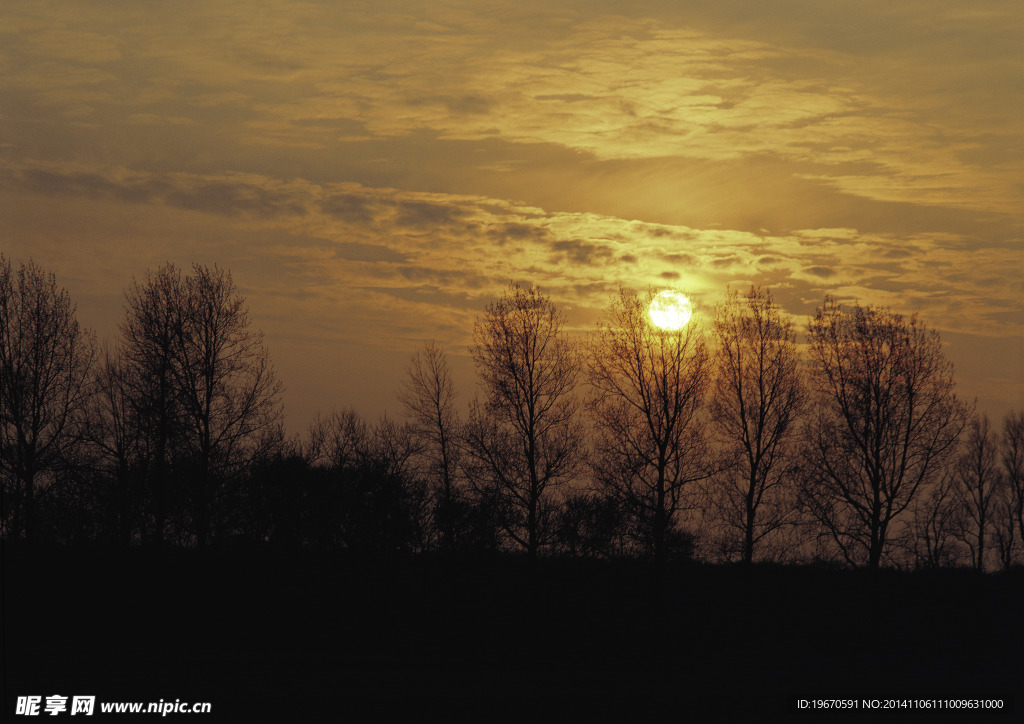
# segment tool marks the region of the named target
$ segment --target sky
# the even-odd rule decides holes
[[[79,320],[108,345],[116,341],[127,286],[167,262],[217,264],[230,270],[284,382],[288,427],[299,431],[317,414],[351,406],[369,418],[402,412],[394,394],[412,353],[430,339],[445,346],[465,400],[475,392],[469,352],[473,321],[512,281],[537,284],[565,311],[573,334],[591,330],[617,289],[682,288],[705,321],[730,286],[764,285],[802,330],[825,294],[919,315],[940,333],[960,378],[960,394],[996,419],[1024,403],[1024,8],[1015,1],[894,0],[829,3],[813,0],[682,2],[389,1],[355,2],[94,0],[87,2],[5,0],[0,6],[0,252],[54,272],[77,303]]]

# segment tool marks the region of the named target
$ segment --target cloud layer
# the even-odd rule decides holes
[[[118,3],[7,3],[0,15],[0,232],[5,252],[53,268],[78,296],[87,323],[112,333],[128,280],[167,260],[216,262],[232,268],[290,376],[303,375],[295,408],[305,415],[322,381],[342,405],[362,383],[329,379],[331,366],[399,371],[410,349],[431,336],[462,349],[478,312],[511,280],[539,282],[569,313],[574,328],[587,328],[618,286],[674,285],[691,291],[700,309],[711,310],[728,284],[769,284],[790,313],[809,314],[825,293],[920,312],[954,341],[949,352],[971,375],[970,394],[1024,403],[1020,349],[1024,340],[1021,127],[1024,13],[1015,3],[899,2],[858,4],[856,11],[790,0],[752,10],[749,3],[721,2],[712,9],[651,1],[624,8],[601,3],[211,3],[124,6]],[[390,397],[382,382],[371,394]],[[310,359],[323,371],[302,371]]]

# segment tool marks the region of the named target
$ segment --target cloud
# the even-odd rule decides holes
[[[409,256],[384,246],[354,242],[339,241],[334,243],[333,248],[336,257],[348,261],[407,263],[411,260]]]
[[[823,279],[827,279],[835,275],[835,271],[829,267],[823,266],[811,266],[806,269],[806,273],[810,274],[816,277],[819,277]]]
[[[475,313],[479,310],[479,303],[477,299],[464,292],[451,292],[436,286],[423,284],[413,287],[408,286],[400,287],[380,287],[368,288],[369,291],[376,292],[387,297],[392,297],[402,302],[418,307],[425,305],[437,309],[456,309],[464,312]]]
[[[9,174],[7,178],[8,184],[48,195],[78,195],[90,197],[110,196],[125,201],[145,201],[170,190],[171,186],[157,179],[147,178],[111,178],[95,172],[38,168],[24,168]]]
[[[417,106],[437,104],[442,106],[450,112],[456,115],[470,115],[487,114],[493,109],[493,101],[480,95],[462,95],[460,96],[429,96],[412,98],[406,102],[411,106]]]
[[[432,228],[441,225],[455,223],[464,215],[462,209],[451,206],[420,201],[398,201],[396,222],[399,226]]]
[[[369,223],[374,217],[373,208],[367,198],[351,193],[336,193],[322,200],[319,205],[323,212],[337,218],[355,223]]]
[[[698,263],[696,258],[690,254],[675,252],[673,253],[663,253],[659,254],[660,258],[671,264],[686,267],[693,267]]]
[[[37,164],[24,167],[8,167],[4,174],[8,187],[21,188],[44,194],[111,198],[131,202],[157,201],[183,209],[230,216],[243,215],[264,218],[285,215],[305,215],[305,196],[288,184],[249,174],[227,174],[219,176],[203,176],[192,174],[148,174],[119,168],[96,170],[84,170],[72,164]]]
[[[1024,60],[1017,51],[1024,13],[1004,2],[983,13],[964,13],[961,7],[872,3],[863,11],[812,8],[805,2],[785,2],[774,12],[726,7],[684,12],[655,4],[601,16],[589,7],[557,9],[528,2],[511,19],[463,2],[444,7],[412,1],[399,13],[370,13],[364,8],[315,2],[299,5],[271,1],[257,14],[225,4],[182,15],[148,5],[130,32],[99,3],[77,8],[45,7],[8,13],[12,51],[0,89],[18,93],[27,108],[22,123],[58,114],[89,122],[93,142],[141,121],[159,126],[193,124],[187,139],[213,154],[235,149],[237,162],[253,147],[303,150],[349,164],[339,146],[427,136],[446,141],[550,145],[603,162],[673,158],[720,164],[770,157],[789,165],[788,178],[874,201],[1015,213],[1018,207],[1021,170],[1005,150],[1022,147],[1015,107]],[[122,133],[129,168],[153,153],[138,134]],[[494,159],[474,167],[515,169]],[[367,174],[362,181],[384,186]]]
[[[551,257],[551,262],[558,263],[564,261],[583,266],[594,266],[602,263],[613,257],[614,253],[612,249],[607,246],[576,239],[560,240],[551,242],[550,247],[555,253]]]
[[[282,215],[303,215],[306,211],[303,205],[295,200],[293,195],[287,192],[265,187],[257,184],[227,179],[187,185],[169,192],[166,197],[166,202],[171,205],[190,210],[229,215],[242,214],[264,217],[270,217]]]
[[[548,211],[488,197],[411,192],[349,184],[321,184],[256,176],[148,174],[117,169],[85,171],[74,166],[7,168],[0,177],[8,191],[101,200],[126,207],[184,209],[218,220],[225,238],[265,238],[270,228],[279,230],[262,253],[279,256],[296,288],[321,289],[320,296],[344,307],[359,303],[346,290],[381,287],[380,280],[413,289],[424,286],[459,298],[485,300],[499,293],[509,279],[528,278],[543,285],[572,288],[574,306],[600,309],[607,301],[598,295],[580,299],[581,290],[603,288],[608,276],[640,290],[662,279],[687,288],[710,304],[729,283],[768,282],[788,288],[779,298],[794,308],[829,289],[863,299],[877,299],[901,308],[919,306],[952,328],[980,334],[1002,334],[1011,331],[1022,286],[1015,273],[1019,254],[1013,246],[980,248],[975,239],[947,233],[900,236],[860,232],[855,229],[810,229],[787,236],[644,223],[599,215]],[[971,265],[962,263],[969,249]]]

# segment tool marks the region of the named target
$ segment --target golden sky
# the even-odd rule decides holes
[[[995,416],[1024,405],[1024,9],[1018,1],[893,0],[833,3],[816,0],[621,3],[516,1],[198,2],[6,0],[0,7],[0,249],[15,260],[35,259],[73,293],[82,323],[112,341],[130,280],[164,263],[217,263],[232,270],[285,383],[289,427],[300,430],[316,412],[353,405],[370,418],[399,409],[392,395],[411,352],[431,337],[446,345],[471,395],[469,341],[474,317],[512,280],[539,283],[567,313],[574,329],[588,329],[618,287],[676,286],[690,292],[698,315],[710,311],[729,285],[768,285],[801,326],[825,293],[920,314],[941,333],[961,377],[961,393]]]

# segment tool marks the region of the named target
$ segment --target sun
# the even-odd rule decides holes
[[[668,331],[679,331],[688,323],[692,315],[692,305],[689,299],[682,293],[671,290],[665,290],[657,294],[651,302],[648,311],[648,315],[652,324],[660,329]]]

